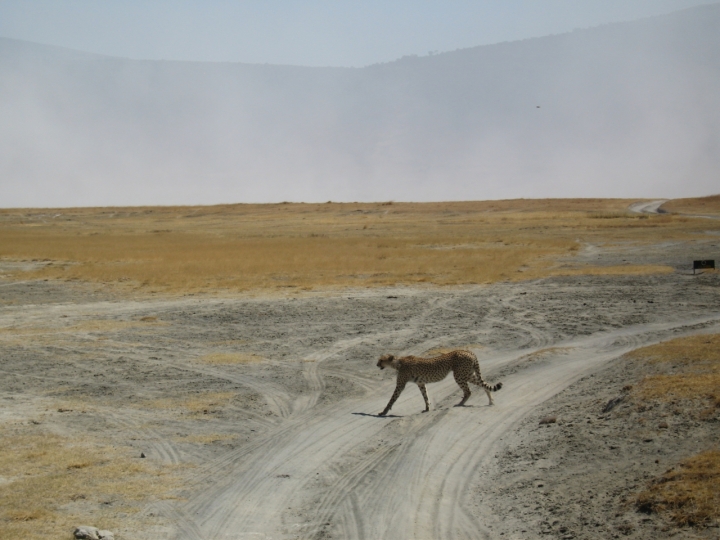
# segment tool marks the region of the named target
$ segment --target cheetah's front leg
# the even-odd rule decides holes
[[[395,390],[390,400],[385,408],[378,416],[384,416],[388,413],[392,406],[406,386],[407,381],[398,379]]]

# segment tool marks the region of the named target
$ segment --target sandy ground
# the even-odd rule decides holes
[[[674,265],[676,273],[652,276],[579,276],[448,289],[428,288],[373,289],[269,298],[188,297],[156,300],[124,300],[108,296],[101,288],[53,281],[0,282],[0,421],[34,424],[46,430],[79,438],[92,433],[163,463],[195,465],[186,470],[181,500],[156,502],[144,510],[160,520],[151,535],[130,518],[116,538],[233,539],[337,538],[350,539],[607,538],[696,537],[692,530],[669,530],[664,522],[636,514],[623,500],[671,460],[691,449],[688,433],[717,438],[717,432],[699,433],[684,425],[655,436],[631,431],[622,406],[604,415],[599,411],[636,373],[617,358],[633,348],[689,333],[720,332],[720,274],[692,275],[688,268],[693,255],[684,244],[668,244],[640,250],[586,246],[578,256],[596,264],[657,263]],[[428,386],[432,410],[424,415],[421,393],[409,385],[387,418],[377,417],[392,393],[395,374],[374,367],[381,353],[422,354],[435,348],[468,347],[478,355],[485,380],[504,383],[491,408],[482,392],[475,390],[466,408],[453,407],[461,395],[452,379]],[[203,355],[240,352],[260,360],[228,365],[201,362]],[[201,410],[188,409],[183,401],[222,395]],[[557,424],[538,426],[540,417],[557,414]],[[58,413],[58,403],[83,403]]]

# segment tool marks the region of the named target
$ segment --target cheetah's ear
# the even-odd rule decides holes
[[[385,356],[388,361],[393,361],[395,359],[394,355],[390,354],[389,354]]]

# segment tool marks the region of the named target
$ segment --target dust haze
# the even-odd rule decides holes
[[[689,197],[716,193],[720,162],[720,5],[715,4],[634,22],[608,25],[566,34],[479,47],[358,68],[318,68],[246,64],[126,60],[0,38],[0,206],[7,207],[166,204],[208,204],[234,202],[414,200],[418,201],[550,197]]]

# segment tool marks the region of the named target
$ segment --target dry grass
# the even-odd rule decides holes
[[[0,539],[24,539],[69,538],[73,527],[79,524],[94,524],[102,528],[115,529],[123,525],[123,515],[136,514],[148,501],[173,497],[173,490],[179,486],[178,479],[171,469],[159,467],[148,462],[130,458],[128,451],[90,442],[78,443],[49,433],[33,432],[27,426],[13,428],[0,426]]]
[[[693,239],[697,233],[720,227],[720,223],[672,215],[646,216],[625,213],[629,200],[524,200],[451,203],[229,205],[208,207],[169,207],[0,211],[0,265],[6,275],[27,278],[78,280],[102,283],[124,291],[172,293],[259,290],[307,290],[315,288],[425,283],[446,285],[529,279],[560,273],[640,273],[668,271],[666,267],[585,267],[578,269],[558,269],[553,261],[573,256],[584,242],[612,245]]]
[[[26,336],[46,334],[73,333],[104,333],[120,331],[130,328],[135,328],[141,326],[139,323],[130,321],[110,320],[87,320],[76,324],[60,325],[52,327],[26,326],[17,326],[0,328],[0,335],[11,335]]]
[[[650,485],[648,489],[639,494],[636,500],[636,506],[641,511],[663,513],[669,516],[676,524],[703,527],[717,523],[720,518],[720,449],[702,452],[685,460],[676,467],[668,471]]]
[[[662,209],[672,212],[690,214],[707,215],[720,216],[720,194],[707,197],[678,199],[672,200],[662,205]]]
[[[587,266],[575,268],[563,268],[553,269],[549,271],[549,275],[562,275],[566,276],[587,275],[639,275],[662,274],[673,273],[674,269],[670,266],[658,265],[622,265],[618,266]]]
[[[116,333],[131,329],[141,328],[146,329],[165,324],[160,322],[149,322],[110,320],[103,319],[82,321],[74,324],[63,324],[64,319],[59,319],[56,326],[15,326],[0,328],[0,343],[7,345],[19,345],[26,344],[28,339],[32,339],[35,343],[72,344],[82,342],[84,346],[102,346],[103,342],[113,337]]]
[[[203,363],[210,364],[228,365],[231,364],[245,364],[262,362],[264,358],[258,355],[249,353],[212,353],[201,356],[198,360]]]
[[[699,335],[676,339],[635,350],[628,354],[629,357],[655,364],[663,364],[668,373],[662,373],[646,377],[633,391],[639,400],[656,399],[663,400],[708,398],[720,406],[720,334]]]
[[[709,407],[700,414],[710,413],[713,418],[720,405],[720,334],[698,335],[676,339],[632,351],[627,357],[653,365],[655,369],[667,372],[648,376],[632,390],[633,397],[644,404],[649,400],[669,401],[690,400],[697,402],[710,402]],[[720,450],[712,449],[689,458],[654,481],[636,498],[636,505],[640,511],[664,513],[679,525],[705,526],[717,522],[720,517]]]
[[[142,403],[143,409],[148,407],[176,411],[182,413],[188,413],[193,416],[210,413],[228,405],[235,396],[234,392],[211,392],[209,393],[201,393],[188,398],[166,398],[151,400]]]
[[[222,442],[236,439],[236,435],[213,433],[208,434],[202,434],[174,437],[173,440],[180,443],[205,444],[210,444],[218,442]]]

